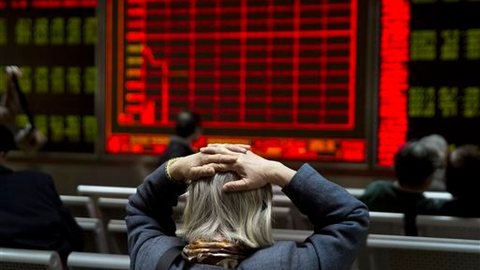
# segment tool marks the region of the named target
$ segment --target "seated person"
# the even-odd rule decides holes
[[[159,165],[160,165],[172,158],[186,156],[194,153],[192,147],[192,143],[199,139],[202,133],[200,116],[198,114],[188,111],[181,111],[177,116],[175,130],[175,134],[170,137],[170,141],[164,154],[160,157],[159,161]]]
[[[64,264],[70,251],[81,251],[83,247],[82,231],[71,215],[64,209],[59,196],[56,191],[52,178],[47,174],[34,171],[13,171],[3,165],[7,152],[16,148],[16,144],[13,135],[8,128],[0,125],[0,247],[47,250],[54,250],[58,252]]]
[[[461,146],[451,153],[446,171],[446,185],[447,191],[453,195],[454,199],[443,204],[441,208],[441,214],[448,215],[466,217],[480,217],[480,209],[478,206],[478,193],[480,190],[480,147],[475,145],[464,145]]]
[[[368,211],[364,204],[353,197],[341,187],[328,181],[307,164],[295,171],[278,162],[265,159],[249,151],[247,146],[231,145],[209,145],[196,154],[168,161],[153,172],[130,198],[127,207],[127,221],[129,251],[131,259],[131,269],[212,269],[227,268],[250,269],[350,269],[359,247],[365,242],[368,224]],[[279,185],[301,212],[307,215],[314,226],[313,234],[301,244],[290,241],[274,242],[272,238],[271,217],[271,203],[272,197],[271,184]],[[176,234],[176,227],[172,217],[172,207],[177,204],[178,197],[188,189],[189,193],[179,238]]]
[[[438,156],[440,160],[440,166],[436,170],[433,176],[433,179],[431,184],[429,190],[444,191],[446,190],[445,183],[445,170],[447,163],[449,153],[448,144],[445,138],[438,134],[433,134],[424,137],[420,139],[420,142],[433,149],[438,152]]]
[[[431,199],[426,198],[423,194],[430,186],[435,171],[441,164],[436,151],[430,147],[419,141],[416,141],[407,143],[397,151],[394,160],[394,169],[397,181],[393,182],[389,181],[375,181],[367,186],[364,193],[358,198],[368,206],[370,211],[389,212],[424,214],[435,214],[438,209],[438,203]]]

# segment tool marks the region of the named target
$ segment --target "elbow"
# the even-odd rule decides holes
[[[358,206],[350,213],[350,217],[349,219],[354,222],[356,229],[356,233],[357,237],[360,241],[358,242],[363,243],[364,243],[368,235],[369,226],[370,222],[369,211],[367,207],[364,203],[359,202]]]
[[[370,222],[369,211],[368,207],[362,202],[360,201],[358,201],[358,205],[357,206],[352,213],[352,214],[358,222],[360,226],[363,230],[367,232],[369,227]]]

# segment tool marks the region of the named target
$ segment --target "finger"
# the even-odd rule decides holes
[[[17,76],[21,76],[21,71],[19,67],[17,66],[13,66],[12,68],[13,74],[14,72]]]
[[[20,69],[16,66],[7,66],[6,69],[6,73],[10,76],[14,75],[14,74],[18,76],[22,75],[21,74],[21,73]]]
[[[211,147],[224,147],[228,148],[232,146],[236,147],[237,148],[242,148],[248,150],[252,149],[251,148],[251,146],[247,144],[240,144],[220,143],[211,143],[206,146]]]
[[[234,163],[237,159],[237,155],[235,155],[229,154],[231,155],[223,154],[213,154],[211,155],[203,155],[202,158],[202,163],[203,165],[211,163]]]
[[[251,145],[245,144],[233,144],[233,145],[244,148],[244,149],[249,150],[251,149]]]
[[[215,175],[215,169],[210,166],[205,165],[203,166],[194,167],[189,170],[188,179],[191,180],[197,180],[201,178],[208,177]]]
[[[199,151],[205,154],[232,154],[233,152],[228,149],[224,147],[210,146],[206,146],[208,147],[202,147]]]
[[[227,145],[225,146],[228,150],[239,153],[246,153],[251,148],[250,145],[240,144],[233,144],[231,145]]]
[[[213,147],[209,145],[210,146],[205,147],[201,147],[199,151],[202,153],[207,154],[216,154],[218,150],[218,149]]]
[[[225,148],[224,147],[220,147],[217,143],[217,145],[211,145],[209,144],[208,146],[200,148],[200,151],[203,153],[207,153],[212,154],[225,152]]]
[[[224,191],[229,192],[233,192],[249,190],[253,189],[250,185],[250,183],[244,178],[241,179],[236,181],[229,182],[224,184],[223,189]]]
[[[7,74],[7,75],[11,76],[11,75],[13,71],[11,66],[7,66],[6,65],[5,70]]]
[[[212,163],[204,166],[209,166],[213,168],[215,171],[216,172],[221,172],[234,171],[234,167],[233,164],[229,164],[221,163],[223,164],[217,163]]]
[[[206,146],[213,147],[220,147],[225,145],[226,144],[216,143],[210,143]]]

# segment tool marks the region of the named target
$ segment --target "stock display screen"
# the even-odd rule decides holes
[[[426,135],[435,133],[443,135],[450,145],[458,145],[470,143],[477,145],[480,141],[480,77],[477,72],[480,68],[480,21],[478,17],[480,2],[469,0],[414,0],[408,1],[392,0],[383,0],[381,10],[380,67],[379,102],[378,165],[391,165],[394,151],[406,140],[417,139]]]
[[[296,160],[366,162],[365,117],[361,108],[366,95],[357,88],[357,47],[358,9],[356,0],[317,1],[307,0],[278,1],[228,0],[193,1],[181,0],[146,1],[127,0],[123,1],[106,1],[106,53],[106,152],[116,154],[161,154],[165,149],[177,115],[181,110],[188,109],[201,115],[205,135],[197,145],[214,142],[250,143],[256,152],[269,157]]]
[[[37,128],[48,137],[48,141],[41,151],[52,152],[78,152],[94,153],[94,144],[97,139],[97,120],[94,109],[94,97],[97,86],[97,71],[95,63],[95,47],[97,43],[97,21],[96,14],[97,0],[0,0],[0,95],[6,90],[6,80],[4,67],[8,65],[16,65],[20,67],[23,74],[19,81],[20,87],[25,94]],[[27,115],[19,115],[16,122],[20,128],[25,126],[27,122]]]

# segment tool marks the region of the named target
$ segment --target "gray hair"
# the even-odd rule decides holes
[[[421,138],[419,142],[423,144],[427,147],[432,148],[438,152],[439,157],[443,167],[443,165],[445,165],[447,159],[448,153],[448,143],[444,137],[438,134],[432,134]]]
[[[183,215],[183,225],[178,232],[181,235],[189,242],[200,240],[207,241],[224,240],[233,241],[247,246],[253,248],[259,248],[271,245],[273,241],[271,225],[271,209],[272,191],[271,184],[255,190],[236,192],[225,192],[221,189],[225,183],[241,179],[237,174],[230,172],[225,173],[217,173],[213,178],[209,179],[192,182],[188,189],[188,195],[186,205]]]

